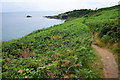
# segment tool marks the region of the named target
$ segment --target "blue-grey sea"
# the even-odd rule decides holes
[[[42,12],[10,12],[2,13],[2,41],[7,41],[13,39],[21,38],[21,37],[26,35],[32,32],[33,31],[40,29],[49,27],[54,25],[59,24],[64,22],[63,20],[51,19],[44,18],[43,16],[54,15],[56,15],[62,12],[53,11],[49,12],[45,11],[40,11]],[[25,16],[29,15],[33,17],[28,18]]]

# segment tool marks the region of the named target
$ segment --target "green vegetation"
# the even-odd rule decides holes
[[[109,46],[111,45],[111,47],[109,47],[109,48],[114,50],[115,52],[120,53],[120,45],[119,47],[120,41],[120,29],[118,21],[119,17],[118,14],[118,10],[120,6],[113,6],[115,7],[108,8],[104,8],[99,10],[95,13],[92,15],[86,15],[89,16],[87,19],[85,14],[84,18],[85,17],[84,21],[83,23],[89,26],[90,30],[92,33],[92,35],[96,38],[93,40],[98,40],[98,39],[102,41],[104,44]],[[95,43],[101,46],[104,46],[100,44],[95,41]],[[116,44],[117,44],[116,46],[112,46],[112,45]],[[117,51],[115,50],[116,48],[117,50]]]
[[[58,14],[60,15],[50,16],[45,16],[45,17],[50,18],[53,19],[51,18],[56,19],[68,19],[76,17],[80,17],[87,14],[91,14],[91,13],[95,12],[95,10],[87,9],[79,9],[81,10],[77,10],[69,11],[64,13]]]
[[[89,34],[89,30],[87,26],[81,23],[77,23],[82,20],[80,19],[75,19],[75,20],[63,23],[63,24],[53,26],[49,28],[35,31],[20,39],[6,42],[3,42],[3,57],[4,55],[3,64],[3,77],[13,77],[11,78],[17,77],[21,78],[22,77],[27,77],[25,76],[32,78],[32,77],[47,78],[77,78],[81,77],[90,78],[95,78],[97,77],[96,73],[98,73],[96,71],[92,69],[91,65],[95,60],[95,56],[92,51],[92,48],[90,47],[91,43],[91,34]],[[32,54],[32,56],[30,55],[28,54]]]
[[[97,39],[98,39],[107,44],[114,44],[119,43],[120,35],[119,37],[120,32],[118,28],[118,22],[117,24],[118,14],[118,9],[116,9],[120,6],[116,6],[114,7],[97,10],[96,12],[85,15],[81,17],[76,18],[65,21],[63,24],[55,25],[48,28],[35,31],[19,39],[8,41],[2,42],[3,59],[2,62],[3,66],[2,67],[2,74],[3,78],[89,78],[87,79],[94,78],[101,78],[101,75],[100,70],[101,66],[96,64],[95,65],[97,56],[95,55],[93,50],[91,47],[92,42],[91,37],[94,36],[94,43],[95,43],[99,45],[101,44],[97,43]],[[118,53],[120,48],[117,46],[113,49],[117,49]]]

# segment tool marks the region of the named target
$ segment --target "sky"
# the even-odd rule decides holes
[[[0,0],[0,11],[5,12],[16,12],[20,11],[18,12],[23,11],[70,11],[76,9],[93,9],[107,7],[113,6],[118,4],[119,0]]]

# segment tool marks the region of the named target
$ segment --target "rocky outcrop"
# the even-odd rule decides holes
[[[25,17],[29,18],[33,16],[28,15]]]

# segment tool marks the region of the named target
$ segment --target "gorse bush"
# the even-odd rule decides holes
[[[110,22],[102,26],[101,27],[99,31],[99,37],[102,38],[106,35],[109,36],[108,40],[106,40],[110,43],[114,43],[117,42],[120,38],[119,34],[120,36],[120,31],[119,33],[120,30],[118,26],[119,26],[117,20],[113,21],[115,22]]]

